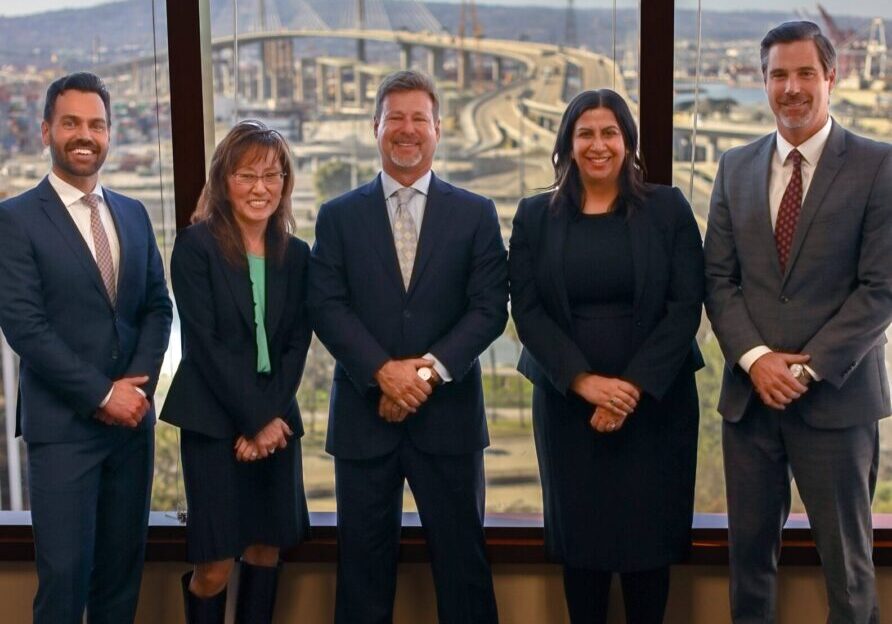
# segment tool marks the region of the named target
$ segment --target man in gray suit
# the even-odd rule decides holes
[[[776,570],[783,525],[790,510],[790,476],[796,479],[824,568],[828,594],[830,623],[866,624],[879,622],[872,558],[871,504],[878,465],[878,420],[890,414],[889,388],[884,359],[885,332],[892,318],[892,146],[862,138],[842,128],[829,114],[829,99],[836,80],[835,49],[814,23],[790,21],[768,32],[761,44],[762,69],[769,102],[776,119],[777,132],[723,154],[715,182],[706,237],[707,312],[726,359],[719,409],[723,417],[723,442],[729,518],[732,617],[735,624],[774,623]]]

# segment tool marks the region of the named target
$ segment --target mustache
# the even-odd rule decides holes
[[[65,147],[66,151],[70,151],[76,149],[84,148],[96,152],[100,151],[98,144],[91,141],[80,139],[76,139],[66,143]]]

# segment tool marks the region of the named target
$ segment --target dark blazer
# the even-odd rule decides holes
[[[409,292],[404,290],[380,177],[320,207],[310,273],[310,309],[315,331],[337,361],[332,388],[327,451],[340,458],[356,459],[380,456],[394,449],[405,434],[422,451],[437,454],[466,453],[484,448],[488,443],[478,357],[503,330],[507,320],[507,262],[493,201],[451,185],[432,175]],[[376,413],[380,394],[373,375],[388,359],[423,355],[428,352],[439,358],[454,380],[438,388],[418,412],[399,425],[387,423]]]
[[[771,161],[776,146],[775,133],[723,154],[713,190],[706,241],[707,311],[727,362],[718,409],[727,421],[740,421],[754,396],[752,382],[736,362],[749,350],[761,344],[780,351],[810,354],[810,366],[823,378],[796,402],[805,421],[813,427],[838,428],[873,422],[890,414],[890,395],[884,355],[885,333],[892,316],[892,146],[848,133],[835,120],[801,209],[786,272],[781,273],[772,228],[768,190]]]
[[[265,321],[271,366],[271,374],[257,373],[257,352],[252,289],[246,259],[243,266],[235,267],[225,260],[218,244],[205,223],[198,223],[178,233],[171,261],[171,280],[183,332],[183,356],[168,393],[160,419],[182,428],[216,438],[229,438],[241,435],[252,438],[275,417],[282,417],[299,437],[304,433],[295,394],[302,375],[311,336],[305,305],[309,246],[293,236],[288,241],[284,262],[279,266],[271,256],[266,261],[266,300]]]
[[[104,188],[104,197],[113,218],[120,245],[117,298],[114,307],[108,297],[97,266],[84,239],[46,177],[36,188],[0,203],[0,325],[11,346],[21,357],[17,413],[20,429],[27,443],[81,440],[100,435],[109,428],[94,418],[94,413],[111,388],[113,380],[127,376],[149,375],[150,379],[143,389],[151,400],[168,342],[172,313],[160,257],[149,218],[142,203]],[[143,420],[140,427],[151,427],[155,419],[153,410]]]
[[[629,224],[635,277],[633,311],[635,327],[635,355],[621,376],[637,385],[656,399],[661,399],[684,366],[695,371],[704,365],[698,346],[691,339],[699,325],[704,294],[703,255],[698,227],[688,204],[678,189],[650,184],[645,205],[631,213]],[[517,369],[536,385],[551,386],[565,395],[575,376],[590,369],[583,353],[571,338],[572,332],[570,307],[564,282],[563,246],[576,209],[565,206],[555,212],[549,208],[551,192],[521,200],[514,222],[510,244],[510,287],[513,316],[519,337],[524,346]]]

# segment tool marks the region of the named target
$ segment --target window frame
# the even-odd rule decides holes
[[[170,96],[176,225],[178,231],[187,226],[205,181],[206,165],[213,146],[213,114],[209,79],[197,86],[196,77],[210,74],[209,0],[166,0],[168,45],[168,57],[178,61],[169,64]],[[673,81],[675,0],[640,0],[640,92],[639,112],[641,154],[647,163],[649,181],[665,184],[672,183]],[[489,514],[486,520],[487,553],[493,563],[524,564],[547,564],[541,515]],[[727,515],[723,514],[694,514],[691,554],[688,565],[726,565],[728,561]],[[152,512],[150,516],[146,561],[186,561],[185,529],[171,512]],[[335,562],[337,553],[334,512],[311,512],[312,537],[283,554],[284,560],[292,562]],[[4,511],[0,513],[0,561],[26,562],[35,560],[30,512]],[[821,565],[805,516],[794,516],[784,531],[780,565]],[[430,560],[424,536],[416,513],[404,513],[400,552],[401,562],[422,562]],[[892,514],[874,514],[874,563],[879,566],[892,566]]]

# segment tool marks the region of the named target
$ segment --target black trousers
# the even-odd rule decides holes
[[[564,566],[564,588],[571,624],[606,624],[609,593],[613,572],[593,570]],[[658,569],[620,573],[627,624],[662,624],[668,595],[669,583],[669,567],[662,567]]]
[[[339,551],[335,619],[336,624],[388,624],[392,621],[402,514],[403,487],[407,479],[413,493],[428,543],[437,598],[439,624],[495,624],[498,620],[490,568],[485,552],[485,538],[483,528],[484,502],[483,451],[457,455],[431,455],[418,450],[407,438],[394,451],[384,456],[367,460],[335,459]],[[418,622],[433,622],[432,614],[418,614]]]

